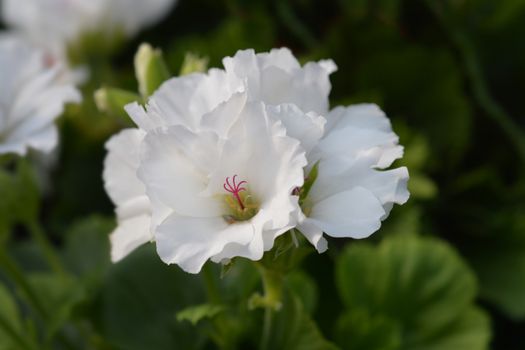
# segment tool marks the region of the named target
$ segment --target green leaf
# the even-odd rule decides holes
[[[15,162],[13,171],[8,171],[0,168],[0,237],[7,234],[11,226],[17,223],[27,223],[35,219],[39,210],[39,203],[40,195],[34,170],[26,159],[20,158]]]
[[[7,288],[0,284],[0,350],[30,349],[31,345],[26,334],[24,334],[21,319],[18,308]]]
[[[319,162],[316,162],[313,166],[309,173],[304,182],[304,184],[300,191],[300,198],[299,200],[301,204],[307,197],[310,191],[317,178],[318,174],[318,172]]]
[[[119,117],[125,120],[130,120],[124,108],[128,104],[136,101],[139,102],[141,101],[141,97],[135,93],[126,90],[115,88],[108,87],[104,87],[95,91],[94,96],[95,102],[98,109],[102,112],[115,116]]]
[[[185,55],[180,71],[179,76],[181,76],[197,72],[203,73],[207,70],[209,59],[206,57],[201,57],[197,54],[189,52]]]
[[[300,270],[295,270],[286,276],[286,281],[285,281],[288,286],[297,296],[300,299],[305,311],[306,311],[311,315],[315,310],[318,302],[319,294],[317,286],[315,282],[309,275],[304,272]]]
[[[486,349],[490,335],[490,329],[487,322],[475,322],[479,327],[474,330],[480,335],[480,339],[470,341],[470,333],[455,334],[457,328],[452,326],[465,317],[474,304],[477,288],[473,274],[457,254],[445,243],[433,238],[419,238],[415,236],[397,236],[384,240],[378,247],[365,243],[359,243],[349,246],[337,261],[336,276],[337,286],[343,302],[349,310],[363,309],[373,318],[382,317],[393,321],[400,327],[402,336],[400,349],[421,349],[434,346],[437,342],[453,338],[469,344],[468,349]]]
[[[71,227],[66,236],[66,242],[64,252],[64,257],[66,264],[70,271],[79,276],[91,278],[100,277],[105,270],[110,266],[110,251],[109,234],[115,225],[114,220],[96,215],[94,215],[80,220],[74,223]]]
[[[334,350],[338,349],[337,347],[325,339],[315,323],[304,309],[299,298],[291,293],[285,293],[284,306],[280,311],[275,312],[271,336],[269,349],[306,350]]]
[[[338,343],[346,350],[396,350],[400,349],[402,336],[401,330],[397,322],[382,315],[372,316],[364,309],[348,310],[338,321],[335,336]]]
[[[471,306],[464,312],[453,322],[436,334],[424,344],[416,348],[420,350],[464,349],[489,349],[488,345],[490,341],[490,320],[486,312],[477,307]]]
[[[416,172],[415,174],[413,173],[410,174],[410,179],[408,183],[408,189],[411,195],[416,198],[426,199],[430,199],[436,196],[438,190],[436,185],[430,178],[426,176]]]
[[[139,84],[139,91],[143,98],[149,97],[162,83],[170,78],[170,74],[160,49],[153,49],[150,44],[143,43],[139,48],[134,60],[136,77]]]
[[[478,239],[475,249],[471,249],[467,254],[470,261],[477,272],[481,288],[481,297],[491,302],[507,315],[516,320],[523,320],[525,317],[525,280],[521,277],[525,275],[525,243],[511,239],[507,239],[500,237],[494,239]]]
[[[225,306],[221,305],[211,304],[203,304],[195,306],[191,306],[180,311],[176,315],[176,317],[179,322],[184,321],[189,321],[192,325],[196,325],[200,320],[207,318],[212,318],[225,310]]]
[[[50,319],[46,321],[47,339],[51,339],[61,328],[65,324],[69,321],[72,316],[74,308],[86,299],[86,292],[82,284],[72,277],[67,277],[55,275],[47,273],[31,273],[28,277],[29,282],[35,291],[38,291],[38,296],[48,315],[50,315]]]
[[[168,266],[160,260],[153,245],[145,245],[138,249],[121,261],[111,267],[102,286],[97,310],[93,310],[95,319],[100,320],[99,331],[106,339],[118,348],[129,350],[136,350],[153,349],[157,350],[194,349],[198,348],[203,341],[203,335],[188,323],[178,322],[174,316],[177,312],[190,306],[206,302],[203,292],[204,288],[198,276],[185,273],[176,266]]]

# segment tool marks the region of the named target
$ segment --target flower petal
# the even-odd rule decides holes
[[[283,104],[276,106],[268,106],[267,109],[270,116],[282,122],[286,129],[287,135],[300,141],[302,148],[308,153],[315,147],[323,135],[326,121],[324,117],[320,116],[313,112],[305,113],[301,111],[298,107],[292,104]]]
[[[140,146],[146,133],[138,129],[125,129],[111,138],[105,145],[108,152],[104,162],[104,166],[103,177],[106,191],[116,206],[123,205],[129,201],[134,201],[139,197],[145,197],[145,188],[141,181],[137,178],[137,171],[139,164],[139,156]]]
[[[213,168],[219,157],[220,150],[217,146],[217,136],[210,132],[195,134],[183,127],[173,127],[157,129],[148,133],[144,140],[140,166],[138,172],[139,177],[145,185],[148,196],[154,203],[158,201],[181,215],[200,217],[222,216],[222,203],[218,200],[213,200],[208,196],[200,194],[207,188],[209,167]]]
[[[382,204],[369,190],[361,187],[357,187],[350,190],[335,194],[315,204],[309,217],[313,223],[319,227],[327,234],[334,237],[342,237],[363,238],[367,237],[380,228],[381,219],[385,214]]]
[[[120,221],[118,227],[110,234],[111,250],[111,260],[114,262],[118,262],[138,247],[145,243],[149,242],[151,240],[150,227],[150,223],[151,219],[149,215],[141,215]]]
[[[179,216],[174,214],[168,217],[158,228],[156,233],[157,251],[162,260],[168,264],[177,264],[185,271],[191,273],[198,273],[206,261],[211,257],[222,251],[226,245],[234,243],[241,245],[247,245],[252,239],[254,234],[251,222],[243,222],[229,225],[220,217],[199,218],[193,217]]]

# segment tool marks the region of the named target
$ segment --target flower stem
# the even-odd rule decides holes
[[[264,320],[260,346],[260,350],[265,350],[269,349],[274,312],[279,310],[282,306],[282,291],[283,277],[280,271],[272,270],[261,264],[256,264],[261,275],[264,291],[264,295],[261,301],[265,308],[264,315]]]
[[[9,322],[9,321],[0,315],[0,329],[2,329],[3,330],[5,334],[9,335],[12,340],[22,349],[32,350],[35,349],[34,345],[33,345],[25,338],[16,331]]]
[[[271,307],[266,307],[264,313],[264,319],[262,335],[260,347],[261,350],[265,350],[269,349],[269,342],[272,329],[273,317],[273,311]]]
[[[47,312],[41,303],[39,299],[22,272],[17,265],[15,261],[6,253],[4,248],[0,246],[0,266],[2,266],[5,273],[15,284],[19,288],[23,295],[27,300],[34,310],[40,315],[43,320],[47,320]]]

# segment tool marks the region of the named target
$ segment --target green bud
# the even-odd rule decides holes
[[[184,58],[180,71],[179,75],[181,76],[197,72],[205,72],[207,69],[209,60],[208,57],[200,57],[196,54],[190,53],[192,52],[187,52]]]
[[[127,115],[124,109],[124,106],[132,102],[141,100],[141,97],[135,93],[128,91],[120,89],[114,88],[104,87],[95,91],[94,95],[94,99],[97,107],[100,111],[112,115],[120,117],[126,117]]]
[[[136,77],[139,85],[139,91],[143,98],[147,98],[165,81],[170,78],[170,74],[166,64],[163,58],[162,52],[158,49],[153,49],[150,44],[143,43],[140,46],[134,60]]]

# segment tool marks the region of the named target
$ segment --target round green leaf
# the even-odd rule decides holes
[[[445,243],[433,238],[419,238],[415,236],[400,236],[384,240],[379,246],[363,243],[354,244],[347,248],[337,262],[336,281],[342,300],[350,311],[364,310],[374,319],[381,317],[394,321],[400,328],[402,338],[400,350],[432,348],[441,341],[453,337],[469,344],[468,349],[485,349],[489,338],[488,322],[479,321],[480,316],[472,323],[465,321],[469,327],[474,328],[479,336],[470,342],[464,339],[470,338],[472,330],[458,334],[458,327],[453,326],[465,318],[465,314],[471,312],[477,289],[476,281],[472,273],[458,255]],[[371,331],[378,327],[370,326]]]
[[[203,343],[203,333],[199,334],[188,322],[178,322],[175,315],[180,311],[190,306],[206,302],[203,295],[204,287],[199,276],[187,274],[176,266],[165,265],[159,258],[155,251],[153,245],[147,245],[140,248],[120,262],[114,265],[109,269],[102,287],[100,305],[101,333],[109,342],[122,349],[133,350],[153,349],[157,350],[196,349]]]

